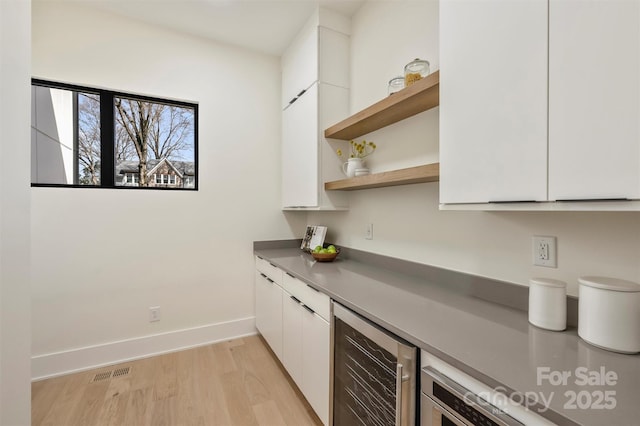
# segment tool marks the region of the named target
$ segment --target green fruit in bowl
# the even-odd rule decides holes
[[[332,245],[330,245],[327,249],[329,253],[336,253],[337,251],[336,247]]]
[[[314,253],[318,253],[321,252],[322,248],[322,246],[318,245],[318,247],[317,245],[313,251]]]
[[[325,254],[329,253],[328,249],[321,249],[319,252],[319,253],[324,254]]]

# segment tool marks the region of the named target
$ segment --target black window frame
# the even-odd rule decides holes
[[[92,87],[59,82],[35,78],[31,78],[31,85],[50,88],[74,91],[74,147],[77,151],[78,118],[77,113],[77,92],[96,94],[100,96],[100,185],[82,185],[77,183],[77,154],[74,158],[74,184],[47,183],[31,183],[31,187],[76,188],[89,188],[139,190],[197,191],[199,184],[199,161],[198,157],[199,123],[199,112],[197,103],[168,99]],[[194,112],[194,186],[190,188],[178,187],[159,187],[116,185],[115,166],[115,108],[114,101],[115,97],[120,97],[181,107],[192,108]]]

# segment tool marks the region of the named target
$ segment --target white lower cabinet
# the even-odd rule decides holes
[[[329,397],[330,391],[329,387],[330,377],[330,326],[328,322],[316,313],[305,309],[302,318],[302,382],[301,390],[316,413],[325,425],[329,425]]]
[[[306,284],[260,258],[256,258],[256,326],[325,426],[329,424],[330,362],[330,300],[328,296],[310,287]]]
[[[330,346],[330,327],[329,322],[300,300],[285,290],[283,294],[283,365],[300,389],[311,406],[324,424],[328,424],[329,412],[329,378]]]
[[[330,308],[330,301],[328,296],[313,289],[301,281],[285,273],[283,279],[283,365],[296,383],[309,403],[323,423],[327,426],[329,419],[330,332],[329,316]]]
[[[276,282],[260,271],[257,271],[255,280],[256,292],[256,298],[255,302],[256,310],[256,327],[262,335],[278,358],[282,361],[282,350],[283,334],[282,326],[283,322],[282,311],[282,296],[283,290]]]
[[[303,309],[298,299],[284,291],[283,296],[283,357],[282,362],[285,368],[296,384],[302,389],[303,377],[303,366],[302,361],[303,357],[302,350],[302,340],[303,334],[302,327]]]

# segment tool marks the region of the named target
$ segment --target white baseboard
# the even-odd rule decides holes
[[[32,381],[39,380],[100,367],[172,352],[249,335],[256,334],[255,317],[250,317],[237,320],[156,334],[64,351],[33,356],[31,360],[32,366]]]

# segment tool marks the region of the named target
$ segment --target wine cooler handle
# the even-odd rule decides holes
[[[403,373],[403,366],[401,363],[397,363],[396,372],[396,415],[395,426],[402,426],[402,401]]]

